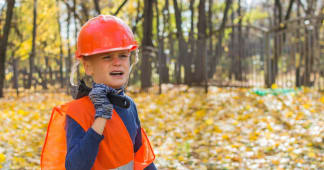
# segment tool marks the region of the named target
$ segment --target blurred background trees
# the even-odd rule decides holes
[[[206,90],[210,86],[257,87],[269,87],[273,84],[287,88],[303,86],[309,86],[324,90],[324,27],[323,23],[324,15],[324,3],[319,0],[273,0],[269,1],[233,0],[167,0],[163,1],[151,0],[128,0],[112,1],[94,0],[90,1],[74,0],[7,0],[0,2],[0,96],[3,96],[3,89],[9,88],[16,89],[17,95],[21,89],[46,89],[50,87],[69,89],[69,77],[74,59],[74,54],[78,32],[83,24],[89,19],[100,14],[116,15],[128,23],[140,44],[140,60],[131,75],[130,84],[146,89],[154,85],[159,85],[167,83],[180,84],[187,84],[193,86],[204,86]],[[82,70],[78,70],[78,79],[83,77]]]

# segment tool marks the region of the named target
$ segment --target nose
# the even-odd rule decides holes
[[[115,66],[117,66],[121,65],[121,61],[119,57],[117,56],[119,55],[115,55],[114,54],[112,64]]]

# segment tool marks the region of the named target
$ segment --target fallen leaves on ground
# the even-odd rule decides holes
[[[42,148],[45,138],[46,132],[52,109],[55,105],[59,105],[71,99],[71,97],[67,96],[63,93],[59,92],[46,92],[34,93],[26,92],[21,94],[21,97],[11,97],[16,95],[13,93],[5,94],[10,97],[7,97],[0,100],[0,168],[9,169],[40,169],[40,157]]]
[[[185,86],[176,87],[170,86],[161,95],[140,93],[133,96],[137,105],[141,121],[151,139],[157,158],[157,163],[160,168],[171,169],[238,169],[281,168],[286,169],[299,168],[324,169],[324,109],[323,94],[306,88],[296,92],[280,95],[273,95],[259,96],[253,93],[248,89],[216,88],[211,87],[208,94],[204,94],[203,89],[189,88]]]
[[[156,156],[155,164],[161,169],[256,169],[263,168],[270,169],[274,168],[285,169],[299,168],[314,169],[324,168],[324,94],[307,88],[289,94],[259,96],[251,92],[251,89],[239,89],[210,87],[207,95],[202,89],[168,85],[163,88],[164,93],[160,95],[155,93],[129,93],[136,103],[141,122],[147,133],[153,146]],[[61,92],[43,92],[41,93],[26,93],[19,97],[7,97],[0,100],[0,166],[11,169],[39,169],[40,155],[43,144],[50,115],[53,107],[73,99]]]

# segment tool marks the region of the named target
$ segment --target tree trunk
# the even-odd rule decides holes
[[[137,33],[137,25],[141,18],[143,18],[143,15],[140,15],[140,2],[142,1],[138,0],[137,3],[137,10],[136,8],[137,14],[136,15],[135,22],[132,27],[132,31],[134,35]]]
[[[73,0],[73,7],[74,23],[74,29],[75,27],[74,36],[75,42],[77,42],[78,32],[77,17],[76,9],[77,3],[76,5],[76,0]],[[81,79],[80,78],[80,71],[78,66],[77,71],[77,80]],[[79,20],[81,25],[83,24],[82,20],[81,19]],[[75,51],[77,48],[77,43],[75,43]]]
[[[163,93],[162,92],[162,86],[161,88],[163,81],[163,71],[162,71],[165,66],[165,63],[163,62],[163,58],[165,58],[164,51],[164,35],[165,23],[163,23],[163,28],[161,34],[160,33],[160,25],[159,18],[160,18],[158,6],[158,2],[159,1],[155,0],[154,5],[155,5],[156,17],[156,26],[157,34],[156,32],[158,43],[158,62],[157,67],[158,65],[159,81],[159,94]]]
[[[7,0],[7,5],[6,18],[5,23],[3,27],[3,36],[0,40],[0,98],[4,96],[3,91],[4,84],[5,78],[5,71],[6,53],[7,47],[9,35],[10,33],[10,27],[13,13],[14,3],[15,5],[15,0]]]
[[[224,35],[225,27],[227,21],[227,17],[229,9],[232,3],[232,0],[227,0],[226,3],[225,9],[224,9],[222,22],[220,28],[218,30],[218,36],[216,50],[216,54],[211,57],[211,61],[207,62],[209,63],[209,67],[210,69],[208,73],[208,78],[211,78],[215,72],[216,70],[216,66],[218,62],[218,58],[220,58],[222,54],[222,43]]]
[[[19,96],[19,92],[18,87],[19,89],[18,80],[18,73],[19,75],[18,71],[19,57],[14,57],[16,52],[16,50],[18,50],[17,46],[16,49],[12,50],[11,51],[11,60],[10,58],[9,62],[12,66],[13,74],[11,81],[12,79],[12,84],[13,84],[12,88],[15,89],[16,89],[16,95]],[[20,47],[19,45],[18,47]]]
[[[182,21],[181,12],[176,1],[177,0],[173,0],[175,13],[176,25],[177,31],[177,35],[176,33],[179,42],[178,45],[179,51],[177,73],[176,71],[177,77],[177,83],[181,83],[182,82],[181,77],[181,67],[184,66],[185,72],[185,83],[187,83],[191,80],[189,79],[191,74],[190,61],[187,57],[188,56],[187,51],[187,44],[184,38],[182,30]]]
[[[68,10],[67,13],[68,14],[67,17],[66,21],[67,23],[67,28],[66,32],[67,42],[68,54],[66,60],[66,86],[69,87],[70,87],[69,77],[71,72],[72,61],[71,52],[70,35],[70,29],[71,17],[71,13],[73,13],[73,11],[70,11],[70,9],[67,3],[66,5]],[[71,88],[67,88],[67,92],[69,93],[70,92],[69,89]]]
[[[23,68],[20,72],[22,73],[23,79],[23,87],[26,88],[27,88],[28,80],[28,73],[26,68]]]
[[[81,10],[83,15],[82,19],[83,17],[83,21],[84,23],[89,20],[90,16],[89,15],[88,7],[87,6],[86,1],[81,1]]]
[[[59,65],[60,69],[60,80],[61,88],[65,87],[64,86],[63,68],[63,48],[61,34],[61,28],[60,17],[59,4],[58,0],[56,0],[56,4],[58,9],[57,14],[58,30],[59,34],[60,52],[60,61]],[[68,17],[70,14],[68,9],[68,11]]]
[[[152,64],[151,66],[152,60],[152,51],[149,50],[153,48],[152,36],[152,32],[153,22],[152,24],[153,18],[152,14],[153,12],[153,0],[145,0],[144,3],[144,15],[143,34],[143,38],[142,42],[143,50],[142,48],[143,57],[141,65],[141,88],[144,90],[151,86],[152,84],[151,80],[152,68]]]
[[[171,58],[175,56],[174,44],[173,31],[171,25],[171,24],[168,24],[168,47],[170,50],[169,57]],[[169,6],[169,2],[170,1],[166,0],[167,10],[167,19],[166,19],[168,23],[170,23],[171,22],[171,18]],[[174,69],[174,72],[172,76],[173,77],[172,80],[173,83],[176,82],[177,78],[176,77],[176,69]],[[177,63],[175,63],[174,66],[175,68],[177,65]]]
[[[48,75],[46,78],[49,83],[52,84],[54,83],[52,77],[51,78],[52,74],[52,70],[51,67],[49,63],[49,57],[47,56],[45,56],[45,63],[46,69],[45,69],[47,74],[45,75]]]
[[[207,82],[206,71],[206,26],[206,17],[205,4],[206,4],[205,0],[200,0],[199,5],[198,27],[198,35],[197,48],[200,50],[197,50],[196,66],[197,69],[195,69],[195,82],[198,84],[202,84],[204,81],[206,86]]]
[[[296,87],[300,87],[302,85],[300,73],[301,73],[301,67],[304,54],[304,50],[301,47],[302,44],[298,42],[296,43],[297,45],[297,50],[299,54],[297,58],[296,59],[296,66],[295,81],[295,85]],[[300,15],[300,3],[298,0],[297,11],[297,16],[299,19]],[[296,32],[296,36],[299,40],[300,38],[300,31],[298,28]],[[297,24],[298,27],[301,27],[302,23],[301,21],[298,21]]]
[[[157,43],[158,51],[158,60],[157,64],[159,77],[159,94],[163,93],[162,92],[162,83],[161,78],[162,76],[161,69],[162,71],[161,66],[161,60],[163,52],[162,49],[163,51],[163,43],[161,39],[159,25],[160,27],[159,17],[159,13],[158,4],[157,0],[154,1],[155,12],[156,16],[155,15],[156,21],[156,29],[157,41],[158,45]],[[163,34],[162,35],[163,37]]]
[[[241,81],[243,80],[242,73],[243,72],[242,67],[242,61],[244,53],[244,49],[243,45],[244,45],[243,41],[242,32],[242,22],[241,5],[241,0],[239,0],[238,3],[239,7],[238,8],[238,15],[240,19],[239,18],[238,29],[238,42],[239,46],[238,49],[238,53],[236,65],[237,71],[236,69],[235,79],[239,81]]]
[[[18,69],[19,58],[13,58],[13,83],[14,81],[13,86],[13,88],[17,90],[16,91],[17,96],[19,96],[19,91],[18,76],[19,76]]]
[[[40,84],[41,85],[43,89],[49,89],[47,88],[47,84],[46,75],[45,77],[46,73],[45,71],[43,75],[42,70],[40,67],[35,66],[35,69],[38,74],[41,81],[42,82],[38,82],[38,80],[36,79],[34,80],[38,83],[36,84]]]
[[[279,34],[275,34],[274,41],[274,56],[271,60],[271,75],[270,84],[274,84],[276,82],[276,78],[279,70],[278,69],[278,62],[281,51],[281,35]],[[275,0],[274,15],[274,19],[275,27],[279,27],[282,21],[282,9],[281,5],[280,0]]]
[[[178,7],[176,0],[173,0],[174,6],[175,15],[176,23],[177,34],[176,35],[178,39],[178,43],[179,49],[177,58],[177,62],[175,63],[175,67],[174,72],[175,70],[175,75],[176,83],[179,84],[181,83],[181,72],[182,58],[183,56],[182,51],[183,53],[182,46],[183,40],[182,35],[182,31],[181,24],[182,26],[181,19],[181,13]]]
[[[207,63],[209,62],[213,55],[213,39],[212,35],[213,29],[213,24],[212,20],[213,12],[212,13],[213,0],[209,0],[208,3],[208,21],[207,19],[208,31],[209,31],[208,34],[209,38],[208,36],[208,42],[209,46],[208,44],[207,57],[206,55],[207,59]],[[207,65],[207,71],[206,69],[207,73],[211,72],[209,71],[210,69],[210,65]]]
[[[232,8],[231,19],[231,24],[233,25],[231,29],[232,29],[231,35],[230,46],[230,52],[231,64],[229,74],[229,79],[232,80],[233,73],[234,75],[235,73],[235,49],[236,51],[235,46],[236,48],[235,34],[236,30],[235,32],[234,19],[234,14],[233,7],[230,8]]]
[[[36,20],[37,22],[37,0],[34,0],[33,15],[33,28],[32,37],[33,35],[32,42],[32,49],[31,54],[29,58],[29,70],[28,83],[27,87],[28,89],[31,88],[33,77],[34,67],[34,61],[36,49],[36,37],[37,25]]]
[[[166,0],[165,5],[163,9],[163,27],[161,39],[161,54],[162,52],[161,61],[161,76],[163,77],[160,77],[162,81],[162,83],[168,83],[169,81],[169,70],[167,64],[167,57],[164,51],[164,33],[166,32],[167,18],[167,13],[169,9],[169,4],[168,0]]]
[[[312,31],[314,30],[307,30],[307,28],[305,28],[305,44],[306,48],[305,65],[305,72],[303,78],[304,76],[304,85],[310,87],[312,86],[313,82],[311,82],[311,74],[313,71],[313,44],[314,46],[313,41],[314,41],[312,37]]]
[[[193,81],[194,78],[192,73],[196,71],[192,70],[193,59],[195,54],[195,46],[194,29],[194,6],[195,0],[190,0],[190,5],[189,7],[191,12],[190,21],[190,28],[189,37],[190,53],[188,55],[189,58],[188,58],[190,65],[189,64],[190,70],[190,76],[188,84],[191,85]]]
[[[100,5],[99,4],[99,0],[93,0],[96,12],[97,12],[97,15],[101,14]]]
[[[312,35],[313,30],[309,30],[306,25],[306,27],[304,29],[304,43],[305,49],[304,64],[304,72],[302,80],[303,80],[303,85],[311,87],[314,82],[311,82],[311,74],[313,71],[313,57],[314,59],[313,52],[313,48],[314,44],[313,43],[314,41]],[[310,16],[314,15],[314,8],[317,8],[313,5],[315,5],[314,1],[309,1],[307,5],[306,16]],[[312,25],[312,22],[311,23]]]

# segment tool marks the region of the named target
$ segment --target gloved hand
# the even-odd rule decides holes
[[[101,84],[93,83],[93,87],[89,94],[89,96],[96,110],[95,114],[95,118],[100,117],[107,118],[105,119],[109,119],[113,116],[112,115],[113,106],[107,96],[108,93],[114,92],[114,89],[104,84]]]

